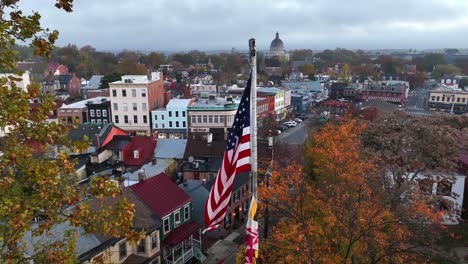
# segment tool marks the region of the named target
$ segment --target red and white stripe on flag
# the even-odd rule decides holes
[[[257,257],[258,259],[258,222],[254,220],[257,208],[257,203],[255,197],[252,198],[249,210],[248,219],[246,226],[246,249],[244,261],[245,264],[254,264]]]
[[[213,186],[211,190],[205,206],[205,228],[203,232],[215,230],[223,221],[227,211],[232,192],[235,176],[243,172],[251,170],[250,158],[251,154],[250,143],[250,91],[251,81],[249,80],[243,94],[236,113],[234,122],[232,126],[221,166],[219,170]]]

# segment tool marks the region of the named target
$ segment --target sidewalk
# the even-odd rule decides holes
[[[202,263],[211,264],[235,264],[236,253],[238,253],[240,245],[239,243],[242,243],[245,231],[245,226],[235,230],[228,236],[224,239],[222,239],[213,244],[207,251],[207,259]]]

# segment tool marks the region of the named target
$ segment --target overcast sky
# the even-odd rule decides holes
[[[227,50],[233,47],[239,49],[248,49],[248,39],[252,37],[256,38],[259,49],[267,49],[278,30],[287,50],[302,48],[320,49],[341,47],[351,49],[416,48],[416,49],[453,47],[458,48],[468,48],[468,1],[464,0],[273,0],[87,0],[75,0],[74,13],[67,13],[52,6],[55,1],[47,0],[22,0],[22,9],[26,12],[36,10],[43,16],[42,25],[60,31],[59,46],[71,43],[81,46],[88,44],[100,50],[111,50],[132,49],[162,51],[198,50]]]

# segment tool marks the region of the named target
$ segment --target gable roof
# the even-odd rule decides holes
[[[112,140],[115,135],[122,135],[120,136],[128,135],[128,132],[116,126],[112,123],[109,123],[105,125],[99,134],[100,139],[101,143],[101,147],[103,147]]]
[[[104,148],[110,150],[123,150],[131,141],[131,137],[127,135],[116,135],[112,137],[112,140],[107,143]]]
[[[156,140],[151,137],[147,136],[133,136],[130,143],[126,145],[123,149],[123,158],[125,165],[130,166],[141,166],[150,161],[153,156],[154,150],[156,146]],[[138,151],[138,156],[134,156],[136,151]]]
[[[176,210],[191,202],[192,198],[190,197],[172,181],[164,172],[158,175],[144,181],[138,183],[130,187],[146,204],[149,208],[153,210],[159,218],[163,218],[175,210]]]
[[[157,158],[182,159],[183,159],[187,144],[187,139],[158,139],[158,140],[155,153]]]

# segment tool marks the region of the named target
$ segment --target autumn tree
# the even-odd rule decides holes
[[[268,239],[260,242],[260,256],[265,263],[418,263],[430,262],[432,254],[448,257],[436,244],[440,229],[440,213],[434,211],[427,199],[417,190],[395,207],[391,206],[389,193],[383,191],[386,172],[375,166],[375,158],[366,154],[360,142],[362,134],[367,128],[355,120],[347,119],[339,124],[328,123],[319,133],[313,135],[304,150],[306,159],[304,163],[290,163],[274,166],[267,186],[264,181],[260,186],[259,191],[261,209],[268,207],[271,221],[275,221]]]
[[[298,70],[304,74],[305,75],[309,76],[309,79],[313,79],[315,75],[317,72],[313,64],[308,63],[304,63],[304,64],[298,67]]]
[[[292,51],[291,58],[293,60],[299,61],[303,61],[307,59],[311,59],[313,55],[313,51],[309,49],[299,49],[301,50],[296,50]]]
[[[444,55],[445,54],[437,53],[430,53],[426,54],[422,57],[417,57],[413,59],[413,63],[416,64],[417,68],[423,71],[428,72],[432,72],[437,65],[443,65],[447,64],[447,61]]]
[[[142,60],[145,64],[148,69],[152,70],[156,70],[160,65],[165,63],[166,59],[166,56],[162,53],[152,52],[147,55],[143,55],[142,58]]]
[[[2,139],[0,150],[0,263],[74,263],[78,261],[75,252],[78,228],[82,228],[87,232],[97,232],[117,237],[125,236],[135,241],[141,236],[132,230],[132,221],[134,213],[134,206],[124,199],[113,208],[104,208],[98,212],[91,210],[84,198],[88,197],[100,202],[107,196],[116,196],[120,190],[114,182],[98,177],[92,180],[87,189],[78,185],[78,178],[75,173],[74,163],[70,158],[67,151],[61,151],[57,158],[53,159],[44,153],[52,145],[63,145],[77,154],[88,147],[88,140],[74,144],[70,143],[66,137],[69,127],[61,124],[49,123],[45,120],[56,104],[54,99],[41,94],[38,84],[31,85],[25,90],[18,88],[14,82],[17,78],[11,76],[0,78],[0,129],[8,128],[9,132]],[[0,68],[14,70],[19,56],[17,52],[11,48],[18,41],[31,42],[36,55],[50,56],[53,45],[59,32],[41,28],[40,15],[36,12],[26,16],[20,9],[18,0],[0,2]],[[65,233],[51,241],[51,231],[55,225],[69,223],[70,227]],[[55,6],[68,12],[72,11],[72,0],[56,0]],[[23,237],[28,233],[41,239],[36,243],[28,246]],[[32,110],[29,102],[33,99],[39,99],[41,103],[36,109]],[[39,216],[44,220],[39,223],[34,223],[33,219]]]

